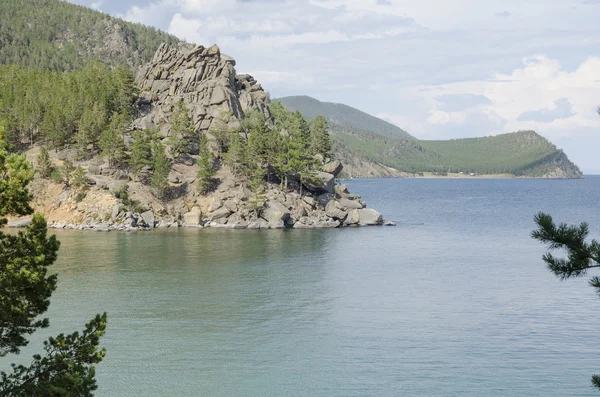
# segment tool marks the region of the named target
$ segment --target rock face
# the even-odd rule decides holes
[[[207,48],[203,46],[174,48],[164,44],[158,49],[151,63],[141,68],[136,76],[136,82],[142,89],[140,104],[142,115],[136,122],[135,128],[146,129],[162,125],[161,135],[168,135],[168,122],[175,104],[183,100],[191,114],[197,132],[204,131],[225,126],[235,126],[247,110],[258,109],[270,118],[268,96],[252,76],[248,75],[237,76],[235,70],[236,63],[234,59],[221,53],[217,45]]]
[[[254,193],[224,164],[217,170],[215,190],[207,195],[199,193],[196,186],[198,167],[194,160],[198,153],[190,153],[189,162],[174,162],[168,178],[170,196],[166,198],[158,198],[148,185],[152,175],[151,167],[145,167],[135,174],[111,167],[99,157],[77,161],[76,165],[86,169],[92,184],[84,188],[70,188],[39,178],[34,179],[32,190],[38,211],[47,217],[50,227],[70,229],[102,231],[114,230],[131,231],[184,226],[202,228],[207,227],[235,229],[332,228],[346,226],[366,226],[383,224],[382,215],[366,207],[360,196],[351,194],[345,185],[336,185],[336,177],[344,170],[341,161],[333,160],[323,164],[323,171],[314,173],[314,178],[304,178],[301,185],[295,180],[290,190],[282,190],[279,184],[265,181],[265,192]],[[218,47],[172,47],[161,45],[151,62],[139,71],[135,79],[141,88],[139,107],[141,115],[134,123],[134,129],[146,129],[160,126],[163,139],[170,133],[170,118],[174,108],[181,100],[185,103],[198,133],[209,133],[213,129],[238,126],[248,110],[259,110],[270,120],[269,98],[260,85],[249,75],[236,76],[234,59],[222,54]],[[39,148],[32,148],[27,154],[30,162],[38,156]],[[52,153],[52,160],[58,162],[65,158],[66,153]],[[122,191],[127,191],[127,202],[122,197]],[[27,226],[17,222],[14,226]]]

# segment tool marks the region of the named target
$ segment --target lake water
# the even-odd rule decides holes
[[[571,222],[590,221],[594,237],[600,236],[600,176],[574,181],[532,180],[434,180],[428,179],[350,180],[350,189],[400,225],[395,228],[272,231],[168,230],[136,234],[61,232],[60,262],[54,267],[61,279],[48,314],[54,327],[37,335],[23,360],[40,347],[41,336],[78,329],[97,312],[109,312],[109,329],[102,343],[108,350],[106,360],[98,366],[99,397],[234,396],[596,396],[589,378],[600,371],[600,300],[585,278],[561,282],[547,271],[541,257],[545,248],[529,237],[536,211],[550,212],[557,220]]]

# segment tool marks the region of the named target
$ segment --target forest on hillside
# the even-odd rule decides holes
[[[436,141],[405,140],[383,137],[374,133],[364,132],[352,134],[341,132],[332,125],[333,150],[345,156],[357,155],[370,161],[393,167],[400,170],[412,173],[428,172],[451,173],[460,172],[482,174],[513,174],[517,176],[530,175],[527,170],[533,165],[537,165],[537,171],[546,171],[540,161],[560,151],[544,138],[532,131],[525,131],[489,137]]]
[[[433,172],[438,173],[512,174],[516,176],[542,176],[553,170],[558,166],[571,170],[576,174],[581,173],[555,145],[533,131],[521,131],[514,133],[488,137],[462,139],[429,141],[416,139],[397,127],[393,126],[396,130],[390,129],[391,124],[346,105],[323,102],[304,96],[297,96],[278,99],[287,107],[301,112],[309,119],[317,114],[322,114],[330,124],[334,152],[342,159],[348,162],[358,159],[391,167],[409,173]]]
[[[175,37],[154,28],[121,20],[91,9],[58,0],[1,0],[0,5],[0,64],[11,65],[18,65],[22,67],[60,71],[80,69],[94,59],[107,64],[137,66],[149,61],[161,43],[176,44],[182,41]]]

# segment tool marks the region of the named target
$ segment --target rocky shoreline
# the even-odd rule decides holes
[[[96,214],[88,214],[81,223],[69,223],[58,220],[50,221],[47,227],[55,229],[104,232],[115,231],[145,231],[156,229],[187,227],[192,228],[219,228],[240,230],[281,229],[317,229],[374,226],[396,226],[396,222],[384,220],[382,214],[371,208],[366,208],[366,204],[359,196],[350,193],[345,185],[335,185],[333,191],[322,193],[316,196],[309,194],[302,196],[296,192],[284,192],[273,186],[266,193],[260,209],[256,209],[252,201],[253,193],[241,184],[233,188],[223,188],[213,196],[208,207],[203,211],[198,205],[177,217],[166,214],[161,215],[151,210],[140,213],[127,211],[121,204],[114,205],[109,218],[106,214],[106,220],[98,220]],[[10,228],[25,228],[31,221],[31,217],[11,220],[6,226]]]

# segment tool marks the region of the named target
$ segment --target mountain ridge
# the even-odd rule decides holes
[[[307,96],[280,97],[276,99],[293,111],[299,111],[309,119],[314,114],[321,113],[330,123],[330,130],[336,152],[346,164],[360,163],[364,165],[354,169],[348,168],[346,176],[359,177],[386,177],[414,175],[431,172],[441,176],[447,173],[488,174],[486,175],[510,174],[516,177],[572,179],[582,177],[582,173],[576,165],[570,161],[567,155],[544,137],[533,131],[521,131],[493,136],[444,140],[419,140],[398,127],[405,135],[391,137],[388,131],[381,131],[378,126],[390,124],[369,114],[368,116],[379,121],[365,128],[364,124],[356,123],[355,120],[366,120],[365,112],[343,105],[348,117],[341,123],[338,118],[338,114],[330,112],[334,104],[319,101]],[[367,170],[366,164],[386,168],[381,174]],[[389,167],[398,171],[390,174]]]

